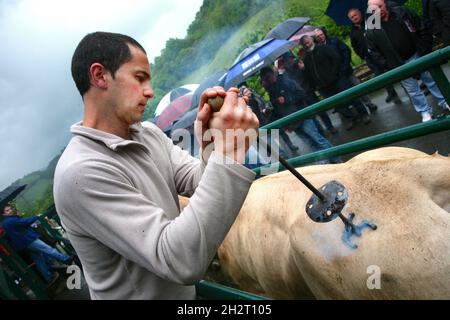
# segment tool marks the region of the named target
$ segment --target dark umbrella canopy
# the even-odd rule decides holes
[[[179,97],[180,97],[186,94],[191,92],[192,91],[188,89],[183,87],[180,87],[175,89],[170,92],[170,97],[171,101],[173,101]]]
[[[23,186],[15,187],[10,187],[1,192],[0,197],[0,208],[2,214],[3,212],[3,207],[13,200],[25,189],[27,185],[21,185]]]
[[[278,39],[287,40],[293,35],[299,31],[305,24],[309,22],[310,19],[306,17],[295,17],[286,20],[279,24],[268,32],[264,39],[265,40],[273,38],[274,39]]]
[[[351,25],[351,21],[348,18],[348,11],[353,8],[358,8],[362,13],[364,17],[367,12],[367,0],[330,0],[328,7],[326,10],[325,14],[334,20],[337,25]],[[396,1],[392,1],[392,4],[403,5],[407,0],[398,0]],[[390,0],[388,4],[391,4]]]
[[[228,71],[225,81],[225,88],[236,86],[243,82],[262,68],[274,62],[277,58],[297,45],[296,43],[287,40],[273,39],[266,39],[250,46],[242,51],[239,55],[234,64]]]
[[[191,105],[191,109],[193,109],[197,108],[202,94],[206,89],[211,88],[215,86],[224,86],[224,82],[226,73],[226,70],[222,70],[214,73],[206,78],[205,80],[201,82],[197,89],[194,92],[192,98]]]
[[[298,44],[300,40],[304,35],[314,36],[315,35],[315,31],[317,28],[317,27],[309,25],[305,25],[305,26],[289,38],[290,41],[296,41]]]
[[[191,106],[192,94],[187,94],[177,98],[168,105],[162,112],[158,117],[156,121],[156,125],[164,131],[175,121],[181,117]]]

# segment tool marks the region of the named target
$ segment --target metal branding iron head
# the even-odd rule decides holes
[[[307,214],[313,221],[322,223],[331,221],[337,218],[342,211],[346,204],[348,199],[348,193],[345,187],[340,183],[338,181],[332,180],[319,188],[320,192],[324,195],[324,199],[322,200],[314,194],[311,197],[307,203],[305,209]]]

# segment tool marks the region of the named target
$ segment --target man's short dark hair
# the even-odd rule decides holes
[[[87,35],[81,40],[73,54],[71,68],[72,76],[79,91],[82,97],[90,89],[90,66],[94,63],[99,63],[103,65],[106,70],[110,71],[113,78],[120,66],[132,59],[131,52],[128,45],[134,46],[146,53],[143,47],[135,40],[128,36],[116,33],[100,32],[95,32]]]
[[[274,71],[269,67],[263,67],[260,71],[260,78],[263,79],[268,78],[266,77],[272,74],[274,74]]]
[[[322,26],[323,27],[318,27],[317,30],[319,30],[323,32],[326,38],[328,38],[327,28],[326,30],[326,28]]]

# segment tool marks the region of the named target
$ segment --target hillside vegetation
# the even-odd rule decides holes
[[[208,75],[216,71],[229,68],[237,55],[247,46],[262,39],[269,30],[280,22],[288,18],[298,16],[309,16],[316,25],[325,25],[332,30],[332,33],[346,34],[348,28],[337,28],[331,19],[323,15],[329,0],[305,0],[301,1],[285,0],[262,1],[258,0],[225,0],[221,1],[205,0],[194,20],[188,29],[185,39],[169,39],[160,56],[155,58],[155,62],[152,67],[153,85],[155,96],[149,103],[144,118],[151,118],[158,103],[165,94],[178,86],[188,83],[198,83]]]
[[[19,195],[15,200],[15,205],[19,212],[27,216],[42,213],[53,204],[53,181],[55,168],[60,155],[58,155],[52,159],[46,168],[42,170],[33,172],[14,182],[11,186],[17,187],[23,185],[28,185]]]
[[[156,96],[149,102],[144,115],[144,119],[151,118],[160,99],[169,91],[181,85],[189,83],[199,83],[206,77],[214,72],[230,68],[238,54],[247,46],[263,39],[266,33],[272,28],[284,20],[293,17],[301,16],[311,18],[310,24],[327,28],[329,34],[338,36],[348,43],[349,27],[339,27],[328,17],[324,13],[328,5],[329,0],[205,0],[194,20],[188,28],[187,35],[184,39],[169,39],[160,56],[155,58],[155,62],[152,66],[152,84]],[[53,203],[52,191],[54,170],[59,156],[56,156],[44,170],[31,173],[11,184],[17,186],[24,184],[28,185],[27,189],[17,198],[17,206],[19,211],[31,214],[43,212]],[[421,14],[421,0],[409,0],[406,4]],[[264,94],[255,76],[248,80],[249,85],[260,93]],[[355,65],[361,62],[355,56],[353,60]]]

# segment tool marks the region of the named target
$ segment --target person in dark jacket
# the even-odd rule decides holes
[[[367,41],[365,34],[366,31],[365,20],[360,10],[356,8],[353,8],[348,11],[348,17],[352,24],[350,32],[350,36],[352,47],[355,52],[361,59],[365,61],[370,70],[377,76],[384,73],[383,67],[381,63],[376,60],[373,56],[369,54]],[[396,104],[400,104],[401,100],[398,95],[393,86],[391,85],[386,86],[387,96],[385,100],[387,104],[392,101]]]
[[[239,85],[240,93],[241,96],[248,96],[248,101],[247,105],[251,108],[253,112],[257,117],[261,127],[271,122],[272,113],[273,111],[273,107],[260,95],[250,88],[249,88],[246,83]]]
[[[248,99],[247,105],[251,108],[253,112],[258,118],[261,127],[273,121],[272,120],[273,107],[260,95],[250,88],[248,86],[246,82],[239,85],[240,92],[240,96],[246,96]],[[272,139],[271,130],[267,130],[267,135],[262,135],[265,143],[267,144],[268,148],[263,154],[261,151],[261,145],[259,145],[258,152],[254,149],[250,148],[247,154],[246,162],[244,165],[249,168],[259,167],[263,165],[269,164],[271,160],[269,156],[271,152],[269,148],[274,148],[282,157],[286,158],[287,154],[279,146],[277,139]],[[288,136],[283,129],[283,131],[289,142],[287,142],[294,146]],[[257,159],[256,163],[252,163],[249,159]],[[257,152],[252,158],[251,152]],[[261,135],[259,135],[257,140],[261,139]],[[280,137],[286,142],[286,138]],[[299,148],[295,146],[295,152]]]
[[[441,37],[445,46],[450,45],[450,0],[428,0],[428,12],[430,20],[433,30],[433,32]]]
[[[38,271],[47,283],[52,283],[57,276],[57,272],[52,274],[50,270],[52,265],[51,262],[51,257],[65,264],[70,263],[71,259],[69,256],[63,254],[39,239],[39,234],[30,226],[37,222],[39,218],[38,216],[27,218],[22,218],[14,214],[12,207],[10,205],[6,205],[3,210],[3,216],[5,217],[3,221],[3,227],[10,242],[16,251],[28,250],[36,265]]]
[[[271,102],[274,108],[273,113],[274,120],[282,118],[307,106],[305,92],[293,81],[283,75],[276,76],[274,71],[269,66],[261,69],[260,74],[261,82],[263,86],[269,94]],[[334,146],[320,133],[316,122],[312,119],[304,119],[287,127],[289,130],[293,130],[311,146],[315,150],[325,150]],[[328,160],[332,163],[341,163],[342,161],[340,157],[334,157]]]
[[[432,51],[432,36],[430,30],[427,29],[418,15],[414,12],[402,6],[390,8],[385,0],[369,0],[368,3],[369,10],[373,12],[379,12],[380,18],[380,28],[371,28],[366,31],[366,37],[368,41],[369,52],[375,56],[378,61],[382,61],[384,68],[393,69],[404,64],[411,62]],[[401,82],[409,96],[416,111],[421,114],[423,122],[432,120],[432,108],[421,90],[417,79],[412,77],[406,79]],[[420,74],[420,77],[431,93],[437,101],[439,106],[445,111],[450,110],[450,108],[429,72],[427,71]]]
[[[315,92],[315,88],[309,82],[305,74],[304,69],[304,64],[301,60],[296,58],[292,52],[288,51],[282,55],[279,59],[283,61],[285,71],[285,75],[290,79],[298,84],[303,90],[305,92],[307,105],[311,105],[320,101],[317,96]],[[337,129],[333,125],[331,120],[326,111],[318,112],[318,116],[320,117],[326,128],[331,134],[337,134]]]
[[[292,153],[296,153],[299,149],[299,147],[294,144],[291,140],[289,136],[284,128],[280,128],[279,130],[279,134],[284,143],[286,144]],[[265,112],[268,117],[267,118],[266,116],[264,120],[262,120],[266,122],[266,124],[271,122],[277,119],[274,112],[273,105],[272,105],[271,109]],[[252,110],[261,108],[261,106],[257,105],[258,101],[254,99],[250,99],[248,104],[251,108]],[[268,91],[268,86],[269,88],[268,82],[260,78],[262,86]],[[280,150],[282,157],[286,157],[286,155],[285,150],[281,149]],[[261,111],[258,117],[258,114],[257,116],[258,118],[262,116]]]
[[[338,52],[332,47],[325,44],[320,46],[316,45],[313,38],[309,35],[305,35],[299,41],[305,49],[304,59],[305,69],[305,73],[311,83],[318,89],[322,96],[329,97],[334,95],[351,87],[347,78],[341,75],[341,58]],[[343,117],[351,121],[345,129],[350,130],[361,120],[369,124],[370,119],[365,108],[358,98],[351,102],[357,111],[357,115],[353,114],[348,105],[340,106],[335,109],[340,113]]]
[[[360,84],[361,82],[353,73],[353,69],[351,65],[351,51],[349,47],[341,40],[337,37],[329,37],[326,32],[326,29],[322,27],[315,30],[315,37],[317,45],[328,45],[336,49],[339,54],[341,58],[340,71],[340,75],[348,78],[350,86],[354,86]],[[375,112],[378,107],[371,100],[369,96],[365,95],[360,98],[360,99],[369,109],[371,112]]]

